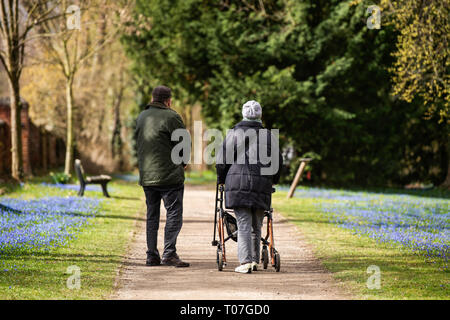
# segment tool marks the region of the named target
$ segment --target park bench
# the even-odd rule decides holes
[[[77,195],[83,197],[86,185],[91,184],[96,184],[101,185],[103,193],[104,196],[109,198],[110,197],[107,191],[107,184],[111,181],[111,177],[107,175],[91,176],[87,177],[85,176],[83,168],[79,159],[75,159],[75,171],[77,175],[80,185],[80,189]]]

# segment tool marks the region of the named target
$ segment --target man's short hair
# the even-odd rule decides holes
[[[152,92],[152,97],[154,102],[158,102],[163,103],[170,99],[172,95],[171,94],[171,89],[165,86],[158,86],[154,88]]]

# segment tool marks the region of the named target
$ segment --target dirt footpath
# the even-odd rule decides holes
[[[232,271],[238,265],[237,256],[237,244],[231,240],[226,244],[228,264],[221,273],[217,270],[216,257],[216,248],[211,246],[213,234],[214,206],[215,191],[186,187],[184,202],[184,225],[178,238],[177,249],[180,257],[191,264],[190,268],[159,267],[146,267],[146,239],[144,219],[138,221],[133,243],[121,269],[117,281],[117,289],[110,299],[197,299],[201,300],[218,299],[345,299],[352,298],[337,287],[330,274],[326,272],[305,244],[296,227],[276,213],[274,219],[275,245],[281,256],[281,270],[278,274],[269,264],[268,269],[248,274],[238,274]],[[158,244],[161,254],[163,245],[163,230],[166,212],[162,212]]]

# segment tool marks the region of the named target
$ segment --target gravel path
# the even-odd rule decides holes
[[[275,245],[281,256],[281,271],[277,274],[272,267],[250,274],[239,274],[232,272],[238,264],[236,254],[237,244],[231,240],[227,242],[228,264],[222,272],[218,272],[215,260],[216,248],[211,246],[213,233],[214,205],[215,190],[202,190],[198,188],[186,187],[184,202],[184,224],[178,239],[177,250],[182,259],[192,264],[190,268],[156,267],[145,267],[146,250],[145,219],[137,221],[136,230],[132,244],[119,273],[117,281],[117,287],[110,299],[161,299],[165,300],[180,299],[208,300],[213,299],[256,299],[347,299],[352,298],[341,289],[313,255],[295,226],[279,215],[275,213],[274,222]],[[160,253],[163,242],[163,230],[166,212],[162,212],[159,236]]]

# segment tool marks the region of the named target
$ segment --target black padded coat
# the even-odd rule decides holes
[[[278,158],[278,166],[273,165],[274,170],[270,170],[273,174],[267,175],[267,171],[264,175],[261,169],[271,167],[271,162],[261,161],[265,156],[271,156],[272,152],[271,141],[274,137],[269,130],[263,128],[261,123],[253,121],[241,121],[228,133],[220,151],[218,153],[216,164],[218,183],[225,184],[225,205],[227,209],[242,208],[248,208],[269,210],[271,205],[272,185],[278,183],[280,177],[283,160],[277,143],[276,145],[278,150],[273,150],[274,156]],[[256,139],[246,138],[237,138],[237,132],[250,134],[249,130],[253,131],[250,133],[256,133]],[[233,151],[229,152],[234,158],[230,162],[225,155],[231,146]],[[258,149],[257,156],[253,156],[249,150],[254,150]],[[265,135],[260,135],[261,130],[265,130]],[[244,140],[246,145],[241,145]],[[245,163],[241,160],[245,158]],[[238,158],[242,159],[238,162]]]

